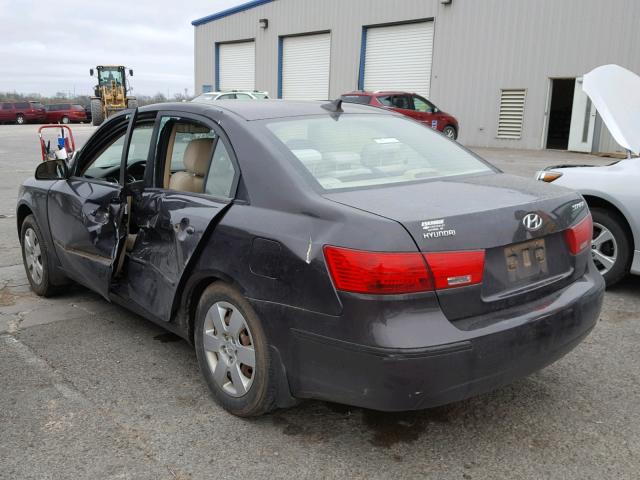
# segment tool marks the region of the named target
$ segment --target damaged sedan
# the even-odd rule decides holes
[[[588,335],[599,317],[604,286],[590,256],[592,221],[587,205],[575,191],[504,174],[451,140],[400,114],[367,106],[336,103],[268,101],[162,104],[124,112],[109,119],[70,160],[45,161],[21,187],[16,214],[25,267],[33,291],[48,296],[72,280],[178,334],[194,345],[201,372],[216,401],[235,415],[252,416],[295,404],[298,399],[313,398],[386,411],[421,409],[456,401],[502,386],[542,368],[563,356]]]

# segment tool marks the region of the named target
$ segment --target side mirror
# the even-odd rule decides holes
[[[94,74],[94,69],[92,68],[88,71],[90,71],[90,76],[93,76]]]
[[[60,180],[68,178],[69,172],[67,164],[65,160],[55,159],[57,160],[52,160],[46,161],[38,165],[35,172],[35,178],[38,180]]]
[[[129,75],[132,76],[133,76],[133,70],[131,69],[129,69]]]

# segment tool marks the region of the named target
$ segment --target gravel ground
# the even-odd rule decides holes
[[[31,173],[40,159],[35,125],[0,127],[0,321],[0,479],[69,479],[326,478],[400,478],[477,479],[494,478],[635,479],[640,471],[640,352],[640,278],[632,278],[606,293],[604,310],[597,328],[576,350],[550,367],[508,387],[463,402],[420,412],[389,414],[312,401],[250,421],[229,416],[212,402],[197,369],[194,352],[186,343],[149,322],[77,286],[54,298],[42,299],[31,294],[23,271],[13,215],[18,184]],[[609,159],[565,153],[478,149],[479,153],[507,172],[530,176],[541,167],[561,163],[608,163]],[[94,127],[74,126],[78,142],[83,144]]]

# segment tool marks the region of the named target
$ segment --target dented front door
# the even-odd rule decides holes
[[[111,146],[116,145],[121,152],[120,161],[120,170],[115,174],[119,179],[92,178],[78,174],[53,185],[49,193],[47,205],[50,231],[53,239],[55,251],[66,274],[73,279],[108,299],[110,287],[118,256],[126,234],[126,195],[123,187],[124,179],[124,171],[121,166],[126,164],[130,136],[137,113],[133,113],[126,129],[121,135],[113,135],[115,141],[106,144],[103,150],[96,154],[96,158],[108,151]],[[85,164],[89,164],[96,159],[84,159]],[[114,129],[123,128],[121,124],[114,125]],[[95,142],[100,142],[102,137],[98,136]]]

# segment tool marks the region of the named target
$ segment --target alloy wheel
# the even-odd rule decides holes
[[[446,127],[444,130],[444,132],[445,136],[453,140],[455,140],[455,130],[451,127]]]
[[[618,257],[618,247],[617,242],[611,231],[601,224],[594,222],[593,227],[592,254],[594,262],[599,272],[604,275],[612,269],[616,262]]]
[[[24,239],[24,252],[27,269],[31,278],[35,284],[39,285],[43,279],[43,267],[40,243],[38,238],[35,232],[32,228],[28,228],[25,232]]]
[[[230,396],[241,397],[249,391],[254,380],[256,359],[253,339],[246,320],[238,308],[227,302],[220,301],[212,305],[205,317],[202,339],[208,366],[212,373],[213,378],[218,387]]]
[[[17,124],[21,125],[25,123],[24,117],[22,115],[18,115],[20,116],[17,116],[16,121]]]

